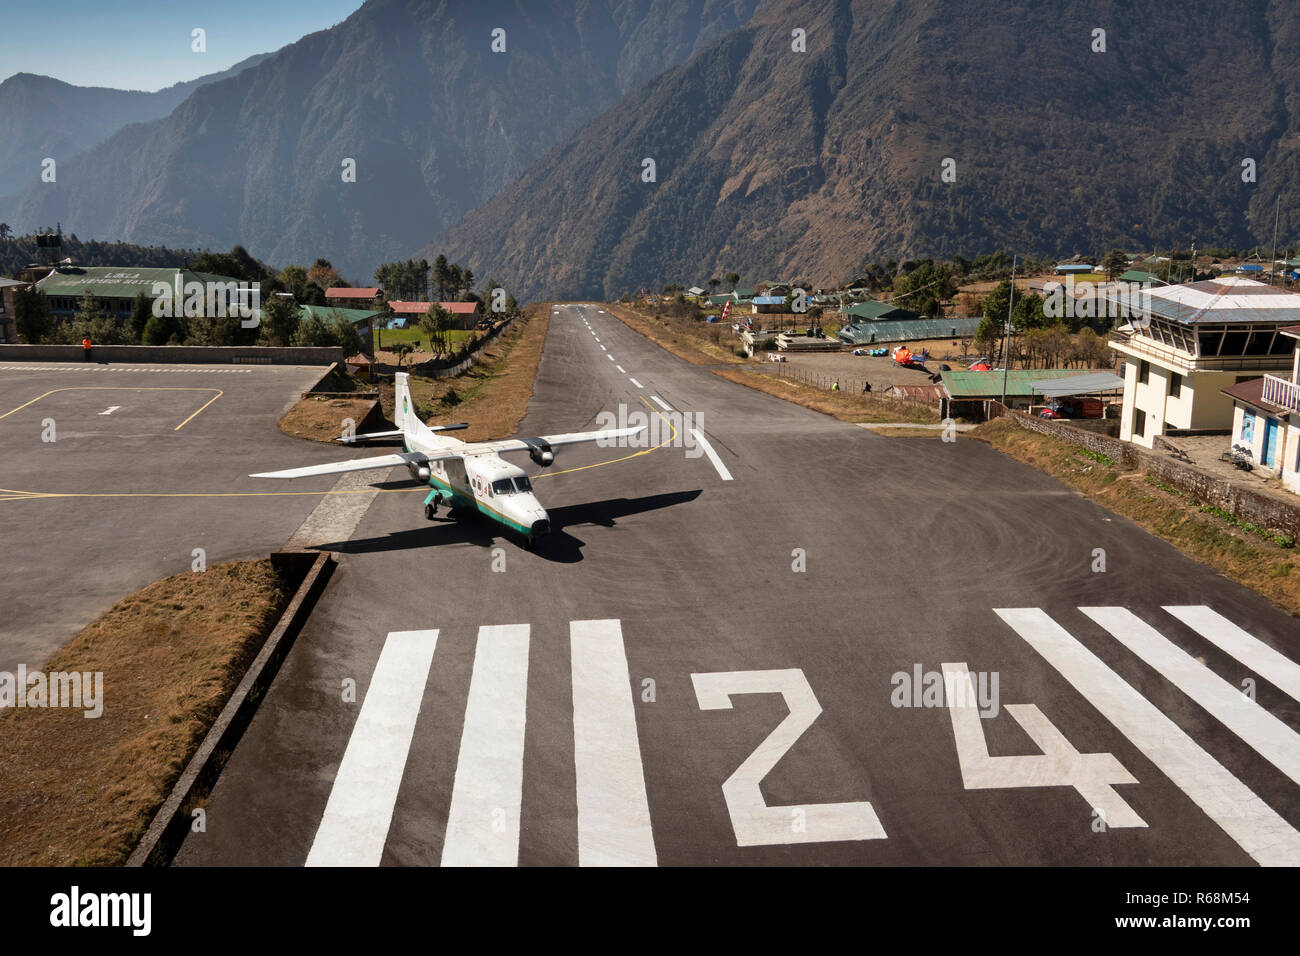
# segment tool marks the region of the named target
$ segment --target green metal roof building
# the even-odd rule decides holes
[[[300,305],[300,319],[306,319],[310,317],[319,317],[328,323],[337,318],[341,318],[355,325],[365,323],[380,314],[380,310],[365,310],[342,308],[331,306]]]
[[[36,289],[45,294],[54,315],[69,315],[76,312],[79,300],[88,292],[96,298],[96,307],[103,312],[125,315],[130,313],[137,295],[143,293],[152,299],[154,285],[162,282],[174,290],[179,277],[182,290],[187,283],[235,283],[235,278],[172,268],[86,267],[60,266],[35,284]]]
[[[942,383],[950,398],[957,400],[1000,398],[1003,392],[1004,371],[980,371],[956,370],[940,372]],[[1011,370],[1006,373],[1006,394],[1010,397],[1028,398],[1035,394],[1030,383],[1077,376],[1095,375],[1097,370],[1091,369],[1034,369],[1030,370]]]
[[[947,338],[961,338],[975,335],[982,320],[978,318],[956,318],[934,319],[917,318],[897,321],[855,321],[834,333],[841,339],[853,345],[866,345],[893,342],[900,342]]]
[[[858,319],[864,319],[869,321],[890,320],[921,320],[926,317],[915,312],[897,307],[891,304],[873,300],[868,300],[844,308],[845,315]]]

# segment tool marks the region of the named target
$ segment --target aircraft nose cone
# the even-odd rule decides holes
[[[548,518],[542,518],[533,522],[531,526],[531,534],[534,536],[544,536],[550,534],[550,526]]]

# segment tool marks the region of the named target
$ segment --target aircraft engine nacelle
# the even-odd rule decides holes
[[[549,444],[544,441],[538,439],[530,442],[529,453],[531,460],[539,466],[544,467],[551,465],[554,460],[554,453]]]
[[[414,480],[423,483],[427,483],[432,475],[429,466],[425,464],[407,463],[408,470]]]

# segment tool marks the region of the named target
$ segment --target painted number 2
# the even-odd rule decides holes
[[[732,709],[732,695],[781,693],[790,713],[721,786],[739,846],[847,841],[886,838],[886,834],[870,802],[835,803],[769,807],[765,802],[760,789],[761,782],[822,712],[802,669],[721,672],[691,674],[700,708],[706,710]]]

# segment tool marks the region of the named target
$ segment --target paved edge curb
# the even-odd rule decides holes
[[[125,864],[129,867],[168,866],[189,831],[188,809],[194,800],[206,796],[215,784],[228,758],[252,719],[261,701],[328,581],[336,561],[330,552],[284,552],[271,553],[271,562],[281,567],[309,565],[299,587],[232,694]]]

